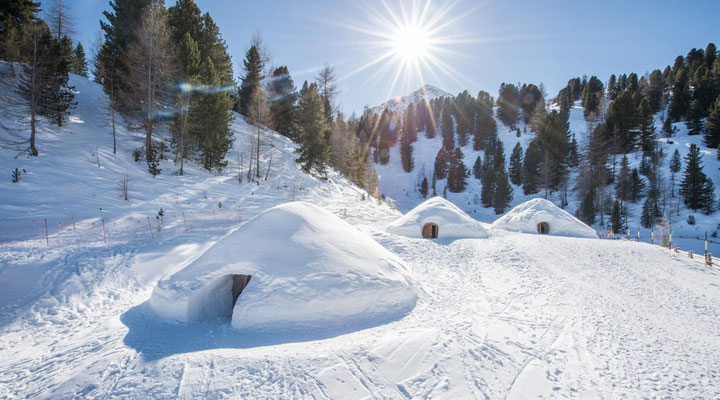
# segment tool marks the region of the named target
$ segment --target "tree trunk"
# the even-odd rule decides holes
[[[37,103],[36,94],[38,89],[37,86],[37,69],[38,65],[37,56],[38,46],[37,29],[34,29],[33,34],[33,67],[31,81],[31,98],[30,102],[31,122],[31,126],[30,149],[31,155],[35,156],[39,155],[38,151],[35,146],[36,128],[36,109]]]
[[[257,129],[257,134],[256,163],[256,176],[259,180],[260,176],[259,160],[260,148],[260,128],[259,123]]]

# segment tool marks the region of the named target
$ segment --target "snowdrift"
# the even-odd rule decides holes
[[[376,242],[333,214],[309,203],[293,202],[270,208],[220,240],[188,266],[158,283],[151,296],[150,307],[163,318],[184,321],[200,321],[221,318],[230,319],[234,328],[290,329],[373,323],[402,316],[414,307],[417,297],[403,262]]]
[[[416,238],[423,238],[423,231],[427,224],[433,224],[437,226],[436,237],[441,239],[478,238],[484,238],[488,237],[487,231],[483,225],[469,216],[452,203],[441,197],[437,196],[425,201],[409,212],[391,223],[386,229],[389,233]]]
[[[538,233],[542,229],[546,229],[545,234],[561,236],[588,238],[597,238],[597,234],[593,229],[546,199],[536,198],[520,204],[512,209],[493,223],[492,228],[497,229],[529,233]],[[547,225],[539,227],[543,223]]]

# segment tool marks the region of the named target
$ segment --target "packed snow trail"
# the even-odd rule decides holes
[[[243,336],[226,325],[211,324],[179,325],[158,323],[144,305],[161,270],[198,256],[211,240],[182,244],[190,238],[179,238],[152,248],[117,247],[68,251],[64,261],[76,271],[73,278],[1,328],[0,395],[8,397],[165,398],[181,397],[306,398],[522,398],[540,395],[555,397],[720,397],[717,367],[720,363],[720,277],[717,271],[676,256],[661,248],[636,243],[540,236],[515,233],[495,233],[491,238],[459,240],[449,244],[394,236],[372,228],[373,222],[367,220],[366,231],[411,266],[421,294],[416,308],[403,319],[370,329],[319,338],[285,331],[272,338]]]

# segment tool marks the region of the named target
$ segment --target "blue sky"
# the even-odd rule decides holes
[[[474,39],[469,43],[437,44],[445,50],[434,56],[454,69],[453,73],[443,73],[441,66],[429,65],[423,81],[455,94],[467,88],[474,96],[480,90],[486,90],[496,97],[500,82],[544,83],[550,98],[573,76],[596,75],[604,81],[612,74],[636,72],[641,74],[672,63],[675,57],[694,47],[704,48],[709,41],[720,45],[720,1],[647,1],[578,1],[554,0],[482,1],[458,0],[445,19],[458,19],[442,30],[438,36]],[[241,74],[242,59],[253,34],[259,31],[271,53],[273,65],[287,65],[298,88],[305,79],[310,80],[325,62],[334,66],[340,79],[338,104],[345,113],[361,113],[364,105],[374,106],[389,98],[406,94],[420,86],[420,79],[402,71],[401,75],[411,78],[392,87],[393,76],[399,67],[397,62],[382,62],[350,76],[357,68],[379,57],[381,51],[365,42],[378,39],[370,34],[351,29],[351,24],[381,33],[392,31],[393,27],[379,24],[372,11],[387,15],[380,1],[350,1],[268,0],[246,1],[195,0],[203,11],[209,11],[219,26],[233,58],[236,78]],[[69,0],[76,19],[77,39],[89,50],[98,29],[102,10],[109,8],[107,0]],[[434,0],[429,4],[431,13],[446,7],[450,2]],[[385,0],[397,11],[401,0]],[[168,6],[174,4],[174,0],[165,0]]]

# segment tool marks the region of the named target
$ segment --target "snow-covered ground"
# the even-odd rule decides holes
[[[448,242],[414,239],[385,232],[385,227],[402,215],[385,203],[363,199],[363,192],[334,173],[327,182],[301,173],[294,164],[294,144],[272,132],[273,158],[268,181],[237,183],[236,157],[243,152],[246,164],[252,128],[237,118],[233,126],[236,138],[225,175],[213,175],[191,166],[186,176],[175,176],[172,161],[162,161],[163,174],[153,179],[130,156],[140,139],[121,128],[118,155],[113,155],[108,129],[101,117],[102,92],[93,84],[73,76],[79,103],[70,123],[60,130],[41,123],[38,145],[42,156],[14,158],[18,151],[0,147],[0,170],[26,169],[20,184],[0,181],[0,393],[3,398],[529,398],[541,397],[613,398],[617,397],[720,398],[720,271],[653,245],[632,242],[547,236],[489,230],[489,237]],[[157,283],[202,256],[213,244],[259,212],[292,200],[304,200],[331,212],[373,239],[402,261],[419,297],[413,309],[397,318],[361,327],[328,327],[318,330],[237,330],[226,322],[172,322],[159,319],[148,304]],[[121,199],[116,182],[127,172],[130,179],[130,201]],[[50,219],[50,247],[46,247],[43,229],[31,222]],[[98,224],[104,220],[108,231],[105,245]],[[167,211],[161,224],[155,217],[160,206]],[[14,129],[12,118],[3,118],[3,125]],[[71,212],[78,228],[68,228]],[[99,149],[100,168],[91,153]],[[269,248],[267,252],[282,255],[283,249]],[[189,217],[187,230],[179,216]],[[266,151],[260,167],[270,161]]]
[[[668,195],[660,205],[665,211],[671,223],[673,234],[673,246],[702,253],[704,249],[704,241],[700,240],[707,231],[709,240],[720,242],[720,237],[712,237],[713,232],[720,235],[720,211],[708,216],[699,211],[692,211],[685,208],[678,194],[680,184],[685,165],[684,157],[689,151],[690,144],[697,144],[703,155],[704,172],[715,182],[716,187],[720,184],[720,164],[715,149],[709,149],[704,145],[702,135],[690,136],[684,121],[672,124],[678,131],[671,139],[661,138],[659,142],[663,149],[665,156],[662,172],[666,187],[671,187],[671,175],[669,171],[669,162],[676,148],[683,158],[683,168],[675,177],[674,197]],[[379,176],[380,191],[391,198],[400,211],[407,212],[425,200],[418,189],[424,176],[431,182],[435,157],[442,144],[442,138],[439,134],[433,139],[427,139],[424,133],[420,132],[417,140],[413,145],[414,169],[407,174],[402,169],[399,145],[390,148],[390,161],[386,165],[374,164]],[[460,193],[447,193],[447,198],[471,216],[482,222],[491,223],[499,217],[492,208],[485,208],[480,204],[481,182],[471,175],[467,179],[467,189]],[[521,120],[518,124],[520,136],[496,118],[499,139],[503,142],[507,167],[513,147],[519,142],[525,152],[534,135]],[[586,122],[579,100],[571,110],[569,119],[570,131],[575,133],[580,152],[586,143],[588,134],[596,124]],[[643,199],[637,203],[628,205],[628,226],[631,231],[630,238],[636,238],[639,229],[642,242],[651,243],[650,229],[642,228],[640,222]],[[477,158],[483,158],[484,151],[474,151],[471,140],[462,149],[464,155],[463,162],[470,171]],[[543,193],[524,195],[521,186],[512,185],[514,191],[511,207],[543,195]],[[394,109],[402,111],[418,95],[418,91],[399,99],[394,104]],[[581,202],[571,192],[568,197],[569,205],[564,209],[574,215]],[[628,154],[630,168],[639,167],[641,160],[641,152]],[[662,137],[661,128],[665,112],[661,111],[655,117],[657,136]],[[598,233],[606,236],[610,228],[602,224],[599,215],[597,222],[593,227]],[[440,90],[427,91],[429,99],[448,95]],[[437,193],[441,196],[448,180],[437,180]],[[709,243],[709,252],[720,255],[720,244]],[[561,204],[560,193],[551,193],[548,199],[556,204]],[[569,180],[569,186],[573,188],[577,173],[573,172]],[[696,218],[696,225],[690,225],[686,222],[690,214]],[[654,243],[658,244],[658,230],[654,229]],[[622,157],[618,156],[616,160],[618,169]],[[606,225],[609,219],[606,214],[602,220]],[[716,189],[716,196],[720,198],[720,190]],[[613,187],[608,187],[609,192],[615,191]]]

